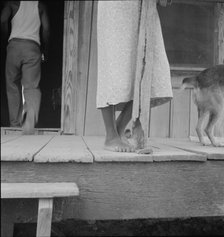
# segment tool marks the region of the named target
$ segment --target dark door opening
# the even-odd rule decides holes
[[[63,35],[64,13],[64,1],[43,1],[47,7],[49,17],[50,25],[50,31],[49,58],[48,62],[42,64],[42,71],[40,85],[42,96],[38,124],[35,126],[38,128],[60,128],[61,112],[61,90],[60,90],[62,82],[63,41]],[[1,127],[5,127],[9,126],[8,109],[6,93],[5,80],[5,67],[6,51],[1,49],[1,115]],[[3,7],[3,3],[1,2],[1,11]]]

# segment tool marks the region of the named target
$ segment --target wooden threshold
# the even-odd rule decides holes
[[[35,131],[35,135],[39,135],[54,134],[60,134],[62,133],[60,128],[36,128]],[[1,127],[1,135],[6,135],[13,134],[11,135],[18,134],[22,135],[22,128],[20,127]]]

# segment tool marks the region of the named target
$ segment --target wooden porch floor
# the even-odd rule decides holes
[[[145,155],[134,153],[122,153],[107,151],[103,149],[103,145],[104,137],[88,136],[84,137],[71,135],[28,135],[24,136],[19,134],[11,134],[7,135],[1,135],[1,161],[25,161],[41,163],[52,162],[77,162],[82,163],[105,162],[150,162],[173,161],[199,161],[204,162],[207,160],[224,160],[224,147],[203,146],[196,141],[193,141],[189,139],[175,139],[151,138],[150,143],[153,150],[153,154]]]
[[[198,142],[187,139],[173,139],[151,138],[150,143],[153,149],[153,155],[139,155],[135,153],[117,153],[103,150],[104,137],[63,135],[56,134],[25,136],[18,134],[1,135],[1,182],[75,182],[81,191],[78,198],[56,200],[56,206],[53,217],[54,221],[73,218],[89,220],[118,219],[159,218],[193,217],[208,216],[224,216],[224,147],[217,148],[210,146],[203,147]],[[3,200],[3,220],[16,223],[21,222],[35,222],[37,203],[33,200],[26,201],[20,200]],[[9,210],[16,214],[8,216]]]

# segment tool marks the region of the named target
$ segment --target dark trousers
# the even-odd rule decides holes
[[[10,126],[21,126],[22,111],[29,113],[30,110],[34,117],[35,123],[37,123],[38,119],[41,97],[41,93],[39,88],[39,84],[41,75],[41,55],[40,48],[38,44],[30,40],[16,39],[11,39],[7,47],[6,68],[6,86],[8,102],[9,112]],[[24,95],[25,103],[23,106],[22,97],[22,85],[24,88]]]

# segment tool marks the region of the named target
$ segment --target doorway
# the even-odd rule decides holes
[[[40,87],[42,95],[41,102],[38,125],[37,123],[36,128],[60,128],[61,112],[61,90],[60,90],[62,82],[63,41],[64,10],[64,1],[43,1],[47,8],[49,17],[50,25],[50,36],[49,53],[49,57],[48,62],[42,64],[42,71],[41,76]],[[8,109],[6,92],[5,85],[5,67],[6,51],[1,51],[1,116],[1,127],[8,127],[9,125]],[[0,8],[3,9],[3,3],[1,2]]]

